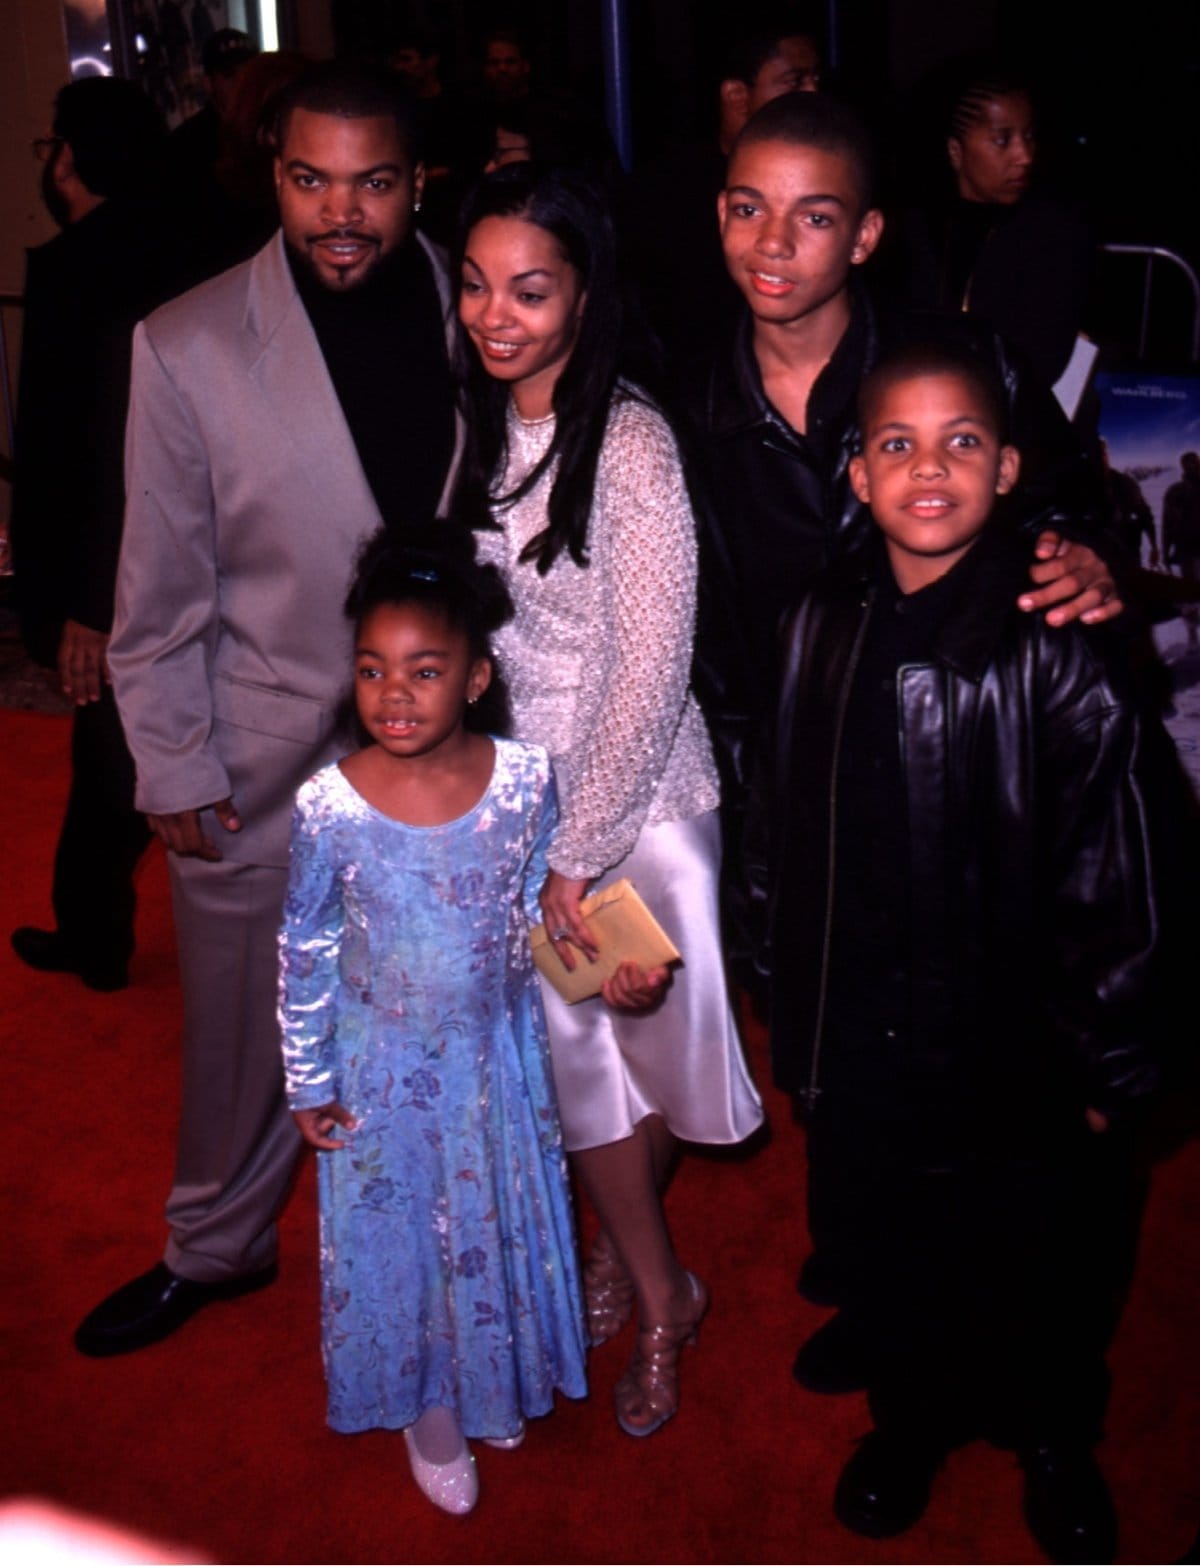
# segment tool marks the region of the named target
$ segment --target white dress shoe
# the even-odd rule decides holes
[[[418,1486],[434,1505],[453,1515],[465,1515],[473,1509],[478,1499],[479,1487],[475,1460],[465,1439],[460,1454],[446,1464],[436,1464],[421,1456],[409,1427],[403,1431],[413,1476]]]

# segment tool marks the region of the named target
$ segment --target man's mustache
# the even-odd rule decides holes
[[[378,236],[356,228],[341,228],[331,230],[315,235],[306,236],[306,244],[311,245],[326,242],[350,241],[370,243],[378,247],[381,241]]]

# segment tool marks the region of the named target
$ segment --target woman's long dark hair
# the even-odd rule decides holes
[[[493,527],[489,506],[507,507],[528,493],[556,459],[559,465],[550,493],[547,527],[529,542],[520,559],[533,561],[543,575],[565,548],[576,565],[588,564],[588,526],[598,461],[619,372],[623,324],[613,224],[600,186],[583,173],[560,167],[521,163],[509,165],[484,178],[468,196],[461,215],[454,276],[460,279],[468,235],[485,217],[517,217],[552,234],[578,275],[586,298],[575,346],[553,389],[554,435],[547,452],[520,484],[502,496],[491,489],[506,463],[508,387],[488,374],[464,332],[458,333],[457,364],[467,430],[455,513],[475,528]]]

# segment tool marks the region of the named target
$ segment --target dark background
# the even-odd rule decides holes
[[[1195,244],[1200,128],[1200,8],[1191,0],[1149,0],[1120,8],[1120,22],[1105,21],[1092,0],[836,0],[831,4],[795,7],[795,14],[826,42],[827,82],[867,110],[888,141],[927,72],[958,51],[996,47],[1005,51],[1038,90],[1039,109],[1062,175],[1070,180],[1121,237]],[[332,0],[333,30],[341,48],[382,44],[397,21],[407,16],[428,22],[444,42],[444,62],[459,61],[468,84],[475,69],[476,41],[490,22],[512,22],[528,40],[540,82],[569,87],[602,106],[600,0],[514,0],[500,8],[486,0]],[[639,160],[673,138],[703,130],[711,113],[712,75],[723,35],[741,24],[751,10],[743,0],[627,0],[636,154]]]
[[[1093,0],[824,0],[787,9],[824,44],[827,87],[854,101],[873,125],[884,153],[885,195],[895,202],[913,188],[929,79],[947,60],[968,50],[999,50],[1034,87],[1042,145],[1041,176],[1087,211],[1099,241],[1159,244],[1182,255],[1200,272],[1200,7],[1192,0],[1145,0],[1104,17]],[[469,89],[478,79],[478,40],[489,23],[510,23],[527,39],[538,83],[568,89],[603,113],[602,0],[453,0],[330,0],[338,49],[381,49],[399,19],[425,21],[441,39],[445,74]],[[711,127],[721,40],[753,14],[754,0],[627,0],[635,167],[673,141],[700,134]],[[1185,278],[1169,269],[1156,274],[1155,327],[1147,359],[1160,369],[1183,368],[1188,360],[1191,299]],[[1093,323],[1100,332],[1120,336],[1141,301],[1141,264],[1101,257],[1097,308],[1114,316]],[[928,141],[924,167],[938,166],[940,149]]]

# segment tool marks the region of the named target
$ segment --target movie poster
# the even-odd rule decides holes
[[[1200,379],[1129,373],[1097,375],[1095,384],[1100,398],[1100,427],[1119,513],[1126,518],[1127,544],[1136,544],[1142,566],[1200,582]],[[1173,689],[1165,718],[1191,774],[1200,786],[1200,604],[1185,606],[1155,627],[1155,639]],[[1174,519],[1164,538],[1164,513]]]

